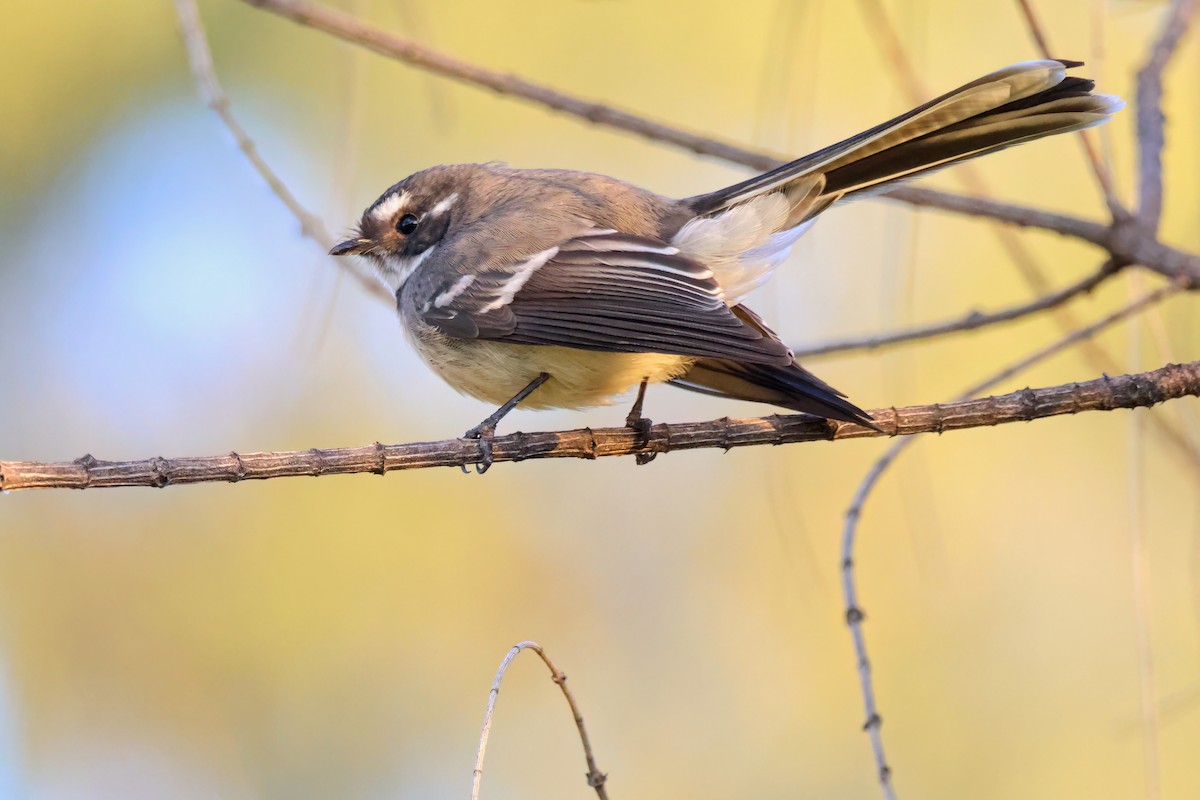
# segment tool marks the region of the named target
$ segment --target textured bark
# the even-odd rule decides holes
[[[839,423],[802,415],[784,415],[653,426],[645,444],[638,433],[628,428],[580,429],[560,432],[516,433],[494,439],[494,461],[499,462],[546,458],[594,458],[712,448],[730,449],[736,447],[945,432],[1076,413],[1152,406],[1170,399],[1200,395],[1200,361],[1166,366],[1150,372],[1014,392],[1009,394],[959,402],[872,411],[881,433],[849,423]],[[132,461],[103,461],[88,455],[67,463],[0,461],[0,491],[42,488],[160,487],[201,482],[232,482],[283,477],[385,472],[436,467],[462,467],[481,459],[477,441],[452,439],[443,441],[300,451],[233,454],[212,457],[156,458]]]

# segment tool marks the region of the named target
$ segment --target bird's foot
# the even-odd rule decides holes
[[[541,373],[525,387],[478,425],[465,432],[461,438],[466,439],[474,439],[479,442],[480,460],[475,465],[477,475],[485,473],[493,463],[493,442],[497,425],[510,411],[550,378],[549,373]],[[460,467],[464,473],[469,474],[468,465],[464,464]]]
[[[480,424],[466,431],[461,438],[466,439],[475,439],[479,442],[480,459],[474,466],[477,474],[483,474],[490,468],[493,462],[493,449],[492,444],[495,434],[495,425]],[[471,474],[467,464],[460,466],[464,474]]]
[[[638,434],[637,448],[648,448],[653,423],[650,419],[643,416],[642,410],[647,383],[644,379],[639,387],[638,395],[632,408],[626,417],[625,426],[631,429]],[[635,460],[638,465],[647,464],[655,458],[658,453],[652,452],[642,452],[635,454]]]
[[[653,423],[651,419],[644,417],[639,413],[630,412],[627,416],[625,422],[625,426],[639,435],[637,446],[641,448],[648,446]]]

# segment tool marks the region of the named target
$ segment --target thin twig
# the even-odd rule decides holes
[[[321,219],[305,208],[262,157],[256,145],[232,113],[230,102],[217,79],[207,38],[194,0],[173,0],[194,80],[207,105],[218,117],[233,137],[244,156],[272,192],[299,222],[301,234],[314,241],[326,252],[335,242]],[[359,269],[354,259],[336,259],[337,266],[346,270],[371,294],[393,303],[395,299],[379,281]]]
[[[885,797],[891,800],[895,797],[891,771],[886,759],[881,732],[882,718],[876,698],[862,623],[865,617],[859,602],[855,576],[854,550],[863,506],[883,474],[915,439],[904,439],[896,442],[873,464],[856,491],[845,514],[841,552],[841,568],[846,620],[849,627],[856,659],[866,719],[864,729],[868,732],[879,778]],[[1168,284],[1148,293],[1092,324],[1071,333],[1009,366],[962,393],[956,403],[961,403],[996,386],[1037,363],[1164,299],[1181,288],[1176,284]],[[1112,379],[1102,378],[1102,383]]]
[[[1137,374],[1019,391],[1010,394],[955,403],[879,409],[871,413],[880,431],[803,415],[772,415],[767,417],[653,425],[646,440],[641,432],[626,427],[509,434],[493,441],[495,462],[548,458],[595,458],[713,448],[727,450],[737,447],[945,432],[1092,411],[1146,407],[1183,396],[1200,396],[1200,360]],[[89,454],[70,462],[0,461],[0,491],[46,488],[94,488],[124,486],[164,487],[183,484],[355,473],[375,473],[436,467],[460,467],[477,463],[482,458],[478,440],[452,439],[443,441],[345,448],[174,458],[154,458],[132,461],[100,461]]]
[[[1141,741],[1142,745],[1145,800],[1162,800],[1159,700],[1151,630],[1153,611],[1149,545],[1144,512],[1145,468],[1144,424],[1141,415],[1133,415],[1129,430],[1129,453],[1125,460],[1129,489],[1130,566],[1134,625],[1134,651],[1137,659],[1140,706],[1142,720]],[[1128,364],[1139,364],[1142,357],[1142,325],[1132,324],[1128,331]],[[1131,275],[1129,287],[1131,293],[1141,293],[1142,275]]]
[[[1128,212],[1120,202],[1116,196],[1110,171],[1101,156],[1088,132],[1080,131],[1078,137],[1092,172],[1100,188],[1113,219],[1128,217]],[[1054,59],[1053,50],[1049,43],[1047,35],[1033,7],[1031,0],[1017,0],[1028,29],[1041,56],[1046,59]]]
[[[1050,54],[1051,50],[1046,33],[1029,0],[1018,0],[1018,4],[1025,19],[1028,28],[1037,49],[1043,58],[1053,58]]]
[[[946,322],[916,327],[902,331],[828,342],[808,347],[792,348],[797,359],[860,351],[869,351],[899,344],[922,340],[960,332],[972,331],[1000,323],[1016,320],[1029,315],[1056,307],[1079,295],[1089,292],[1116,274],[1117,270],[1111,261],[1105,263],[1098,271],[1075,283],[1027,303],[992,313],[971,312],[958,319]]]
[[[1157,232],[1161,218],[1163,202],[1162,153],[1165,142],[1164,126],[1165,118],[1162,108],[1163,92],[1163,73],[1194,18],[1197,6],[1196,0],[1174,0],[1164,18],[1159,34],[1152,47],[1149,58],[1137,75],[1136,120],[1139,155],[1138,164],[1138,215],[1140,222],[1151,233]]]
[[[567,678],[548,657],[541,646],[531,641],[523,641],[512,647],[500,664],[490,690],[473,771],[471,800],[478,800],[486,751],[491,729],[495,706],[503,678],[509,666],[520,652],[527,649],[535,652],[549,669],[553,682],[559,686],[569,706],[580,736],[588,769],[586,776],[588,785],[594,788],[600,800],[607,800],[605,785],[608,776],[597,767],[582,715],[572,693],[566,684]]]

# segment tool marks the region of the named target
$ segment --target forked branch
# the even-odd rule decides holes
[[[471,800],[478,800],[480,792],[485,756],[490,735],[496,702],[505,673],[515,658],[524,650],[530,650],[536,653],[550,671],[552,681],[559,686],[569,706],[580,737],[588,769],[585,777],[589,786],[595,790],[600,800],[608,800],[605,785],[607,777],[597,766],[581,712],[572,692],[567,685],[567,677],[547,655],[541,645],[531,641],[523,641],[512,647],[501,662],[494,679],[490,690],[473,771]]]

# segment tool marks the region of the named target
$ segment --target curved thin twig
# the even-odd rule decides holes
[[[846,622],[850,629],[866,719],[864,727],[868,734],[876,764],[878,778],[886,798],[891,800],[895,797],[891,769],[887,762],[881,731],[882,719],[875,693],[862,622],[866,618],[860,606],[855,576],[855,547],[863,506],[883,474],[916,439],[904,439],[896,442],[874,463],[858,487],[845,513],[841,551],[841,570]],[[1071,333],[1009,366],[963,392],[956,402],[963,402],[994,387],[1039,362],[1097,334],[1102,330],[1136,313],[1161,301],[1179,289],[1179,285],[1166,285],[1144,295],[1092,324]]]
[[[496,703],[503,678],[509,666],[520,652],[527,649],[535,652],[549,669],[553,682],[559,686],[569,706],[580,736],[588,769],[586,776],[588,785],[594,788],[600,800],[607,800],[605,785],[607,777],[597,766],[581,712],[566,682],[567,678],[536,642],[524,641],[512,647],[501,662],[491,686],[473,770],[471,800],[478,800],[483,772],[483,766]]]
[[[1089,292],[1118,272],[1112,261],[1108,261],[1096,272],[1075,283],[1027,303],[990,313],[973,311],[958,319],[947,322],[916,327],[902,331],[833,341],[807,347],[792,348],[797,359],[874,350],[890,346],[962,332],[970,331],[1005,322],[1013,321],[1032,314],[1057,307],[1077,296]]]
[[[1140,223],[1151,233],[1157,232],[1161,218],[1163,201],[1162,156],[1165,141],[1162,105],[1163,87],[1162,74],[1195,17],[1197,0],[1174,0],[1163,20],[1161,28],[1146,63],[1139,71],[1137,77],[1136,117],[1138,152],[1138,215]]]
[[[299,222],[301,234],[317,243],[326,252],[335,244],[323,221],[303,206],[282,180],[262,157],[256,145],[233,114],[230,102],[217,78],[212,60],[211,50],[194,0],[173,0],[194,80],[207,105],[217,116],[235,140],[239,149],[270,190]],[[396,300],[387,289],[372,276],[358,268],[353,259],[335,259],[337,266],[347,272],[371,294],[392,303]]]
[[[1078,137],[1094,177],[1103,195],[1110,212],[1114,219],[1127,217],[1129,213],[1120,202],[1115,193],[1111,174],[1088,132],[1080,131]],[[1055,58],[1046,33],[1033,7],[1032,0],[1016,0],[1029,31],[1042,58],[1051,59]]]

